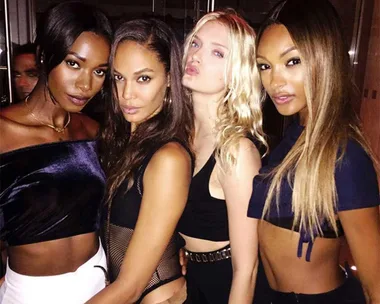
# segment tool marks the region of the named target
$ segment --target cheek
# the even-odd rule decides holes
[[[94,82],[93,80],[94,85],[93,89],[97,92],[96,93],[100,91],[104,84],[105,78],[106,77],[99,77],[95,75],[94,78]]]

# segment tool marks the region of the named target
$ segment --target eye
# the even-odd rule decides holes
[[[271,68],[270,67],[268,64],[261,63],[258,63],[257,66],[259,70],[260,71],[264,71]]]
[[[71,67],[76,69],[79,68],[79,64],[76,62],[72,60],[66,60],[66,64]]]
[[[36,73],[30,72],[32,73],[28,73],[27,76],[31,78],[37,78],[38,77],[38,73]]]
[[[301,64],[301,59],[299,58],[291,58],[291,59],[287,61],[287,66],[294,66],[300,64]]]
[[[105,76],[106,71],[102,69],[98,69],[94,71],[95,75],[101,77]]]
[[[213,54],[218,57],[220,58],[224,58],[224,54],[221,52],[217,50],[216,50],[212,52],[214,53]]]
[[[115,81],[118,82],[125,80],[124,79],[121,75],[115,74],[114,77]]]
[[[140,82],[145,83],[150,81],[151,79],[150,77],[146,75],[144,75],[140,76],[137,80],[137,82]]]
[[[199,47],[199,44],[194,40],[193,40],[190,45],[191,47],[195,48]]]

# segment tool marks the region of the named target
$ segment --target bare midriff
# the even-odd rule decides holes
[[[195,252],[209,252],[218,250],[226,246],[231,242],[227,241],[213,241],[196,238],[185,235],[181,233],[180,234],[184,239],[186,243],[186,244],[185,248],[190,251]]]
[[[259,225],[259,233],[260,251],[263,264],[267,278],[272,289],[282,292],[292,292],[306,294],[313,294],[324,293],[333,290],[342,285],[345,277],[341,267],[339,265],[339,253],[341,245],[341,238],[316,238],[312,249],[310,262],[306,261],[305,257],[308,244],[303,243],[303,252],[301,257],[297,257],[297,251],[300,237],[299,233],[273,225],[264,221]]]
[[[94,232],[61,239],[18,246],[10,246],[8,249],[8,260],[10,268],[17,273],[32,276],[49,276],[62,274],[75,271],[83,264],[97,253],[99,246],[98,236]]]

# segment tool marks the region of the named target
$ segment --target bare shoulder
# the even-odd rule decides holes
[[[247,157],[252,156],[256,156],[260,157],[260,154],[257,148],[253,142],[250,139],[246,138],[241,138],[238,143],[239,145],[238,152],[237,150],[238,156],[242,156],[247,155]]]
[[[156,151],[153,156],[151,160],[152,164],[160,165],[161,164],[167,166],[191,166],[191,158],[188,151],[180,144],[177,142],[169,142]]]
[[[23,110],[20,106],[16,104],[3,109],[0,112],[0,132],[1,136],[0,145],[0,153],[2,153],[22,147],[26,144],[23,142],[25,137],[28,136],[28,129],[23,120],[25,120]]]
[[[246,138],[241,138],[238,143],[238,147],[235,151],[236,163],[230,170],[223,170],[222,166],[218,166],[217,173],[218,179],[222,186],[228,184],[232,181],[244,179],[251,179],[255,175],[256,175],[261,167],[261,157],[259,152],[256,146],[250,139]]]
[[[85,131],[90,138],[94,138],[97,136],[99,129],[99,123],[85,114],[79,113],[72,113],[72,117],[73,121],[78,129]]]
[[[191,158],[189,154],[185,148],[180,144],[176,142],[169,142],[158,149],[154,154],[150,161],[146,171],[146,176],[152,176],[158,174],[161,176],[164,174],[166,179],[172,176],[186,176],[191,177]]]

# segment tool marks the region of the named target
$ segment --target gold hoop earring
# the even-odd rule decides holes
[[[165,96],[163,101],[165,102],[163,103],[166,103],[170,105],[172,104],[172,101],[170,88],[169,86],[166,91]]]

